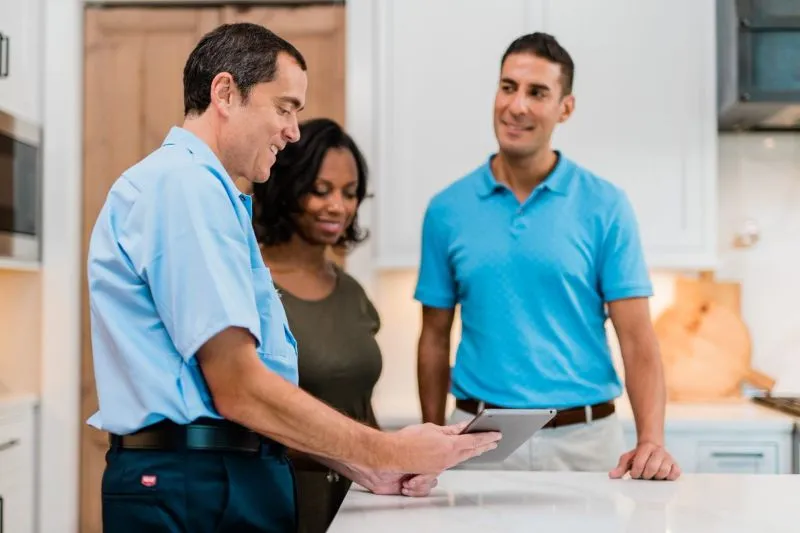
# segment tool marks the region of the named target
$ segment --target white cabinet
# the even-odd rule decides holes
[[[715,4],[710,0],[548,0],[545,30],[555,35],[572,56],[576,66],[574,89],[576,109],[569,121],[556,130],[554,145],[586,167],[623,187],[631,199],[637,214],[648,263],[654,267],[700,267],[713,265],[716,246],[716,179],[717,171],[715,78],[716,74],[714,34]]]
[[[0,0],[0,33],[4,37],[0,52],[0,110],[37,125],[41,123],[41,86],[43,63],[42,49],[41,44],[43,40],[41,0]]]
[[[496,3],[483,0],[378,0],[374,3],[352,1],[373,11],[372,40],[377,44],[369,70],[359,71],[352,81],[372,86],[371,97],[353,103],[360,109],[349,111],[354,134],[374,146],[370,160],[375,186],[374,253],[378,268],[418,267],[422,217],[431,196],[485,161],[497,147],[492,126],[492,112],[502,53],[515,37],[541,29],[555,35],[575,59],[576,110],[569,122],[558,129],[553,144],[579,163],[625,188],[639,218],[648,263],[652,267],[702,267],[714,264],[716,215],[716,161],[714,3],[709,0],[505,0]],[[351,42],[371,42],[362,35],[350,35]]]
[[[767,474],[793,474],[792,443],[792,435],[790,431],[758,431],[746,432],[729,429],[715,428],[712,420],[706,430],[667,430],[665,436],[666,447],[685,473]],[[630,448],[636,443],[635,431],[626,431],[626,441]]]
[[[793,441],[795,421],[787,415],[745,402],[730,404],[709,405],[697,404],[668,404],[665,428],[665,446],[685,473],[766,474],[787,474],[794,473]],[[636,441],[635,425],[628,406],[622,405],[621,414],[627,447],[632,448]]]
[[[0,401],[0,533],[33,533],[35,512],[35,460],[34,409],[26,402],[15,402],[9,406]]]
[[[427,202],[436,192],[483,162],[497,148],[492,127],[492,108],[502,54],[512,40],[525,32],[534,18],[540,18],[540,4],[526,0],[504,0],[500,2],[481,0],[380,0],[375,3],[378,47],[373,64],[375,74],[377,139],[376,160],[371,162],[376,182],[376,254],[379,267],[415,267],[418,263],[421,226]]]

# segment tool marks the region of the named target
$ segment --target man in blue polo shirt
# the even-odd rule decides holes
[[[560,470],[608,470],[611,477],[631,476],[648,479],[677,479],[681,470],[664,448],[665,389],[657,341],[650,320],[648,301],[653,292],[644,260],[634,212],[624,192],[551,148],[551,135],[556,125],[567,120],[575,107],[571,90],[574,66],[568,52],[550,35],[538,33],[521,36],[510,45],[503,57],[494,110],[494,128],[500,150],[477,168],[436,195],[429,204],[423,223],[421,263],[415,297],[424,307],[418,357],[419,389],[424,421],[443,423],[448,385],[457,401],[453,421],[470,418],[483,407],[559,409],[554,420],[504,463],[505,468]],[[620,342],[628,390],[638,430],[638,446],[625,453],[621,426],[614,411],[613,400],[621,394],[621,384],[613,366],[605,330],[607,310]],[[456,305],[460,305],[462,334],[451,376],[449,339]]]

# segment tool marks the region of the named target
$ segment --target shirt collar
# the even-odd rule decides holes
[[[194,134],[182,127],[172,126],[161,146],[175,145],[183,147],[198,158],[212,167],[213,169],[229,179],[233,184],[233,181],[217,156],[206,143]]]
[[[566,196],[569,192],[573,166],[572,162],[564,156],[558,151],[556,151],[557,159],[556,165],[550,173],[538,187],[544,188],[562,196]],[[491,162],[496,154],[492,154],[487,159],[481,168],[479,174],[479,179],[477,185],[477,190],[480,197],[485,198],[508,187],[498,182],[491,169]]]
[[[252,198],[239,190],[219,159],[210,148],[207,144],[194,134],[181,127],[175,126],[171,128],[161,146],[175,145],[183,147],[212,168],[221,175],[225,177],[230,186],[234,189],[243,203],[250,217],[253,215]]]

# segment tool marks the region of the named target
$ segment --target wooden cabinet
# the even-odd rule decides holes
[[[0,532],[15,533],[34,533],[35,501],[35,464],[34,409],[29,402],[14,402],[6,406],[0,398]]]
[[[555,130],[554,145],[574,160],[627,190],[638,217],[647,260],[651,267],[697,268],[713,265],[716,246],[716,167],[714,2],[659,0],[644,2],[632,0],[508,0],[492,4],[481,0],[444,0],[432,3],[421,0],[378,0],[374,5],[376,24],[372,30],[377,44],[370,72],[364,72],[363,83],[372,83],[373,95],[358,116],[373,115],[371,131],[377,133],[371,164],[376,179],[375,254],[378,268],[418,267],[421,221],[431,196],[485,161],[496,146],[492,125],[492,109],[502,53],[514,38],[539,29],[554,34],[575,59],[576,111],[569,121]],[[353,120],[369,136],[361,120]]]
[[[41,85],[43,62],[41,43],[43,34],[42,0],[0,0],[0,32],[2,39],[0,46],[0,109],[14,116],[35,124],[41,124]]]

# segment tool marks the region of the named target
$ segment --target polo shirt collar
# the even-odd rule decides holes
[[[556,151],[558,159],[556,165],[550,173],[538,187],[544,188],[562,196],[566,196],[569,192],[572,173],[572,163],[561,152]],[[481,198],[487,197],[497,192],[508,188],[503,184],[498,182],[493,173],[491,167],[491,161],[496,154],[493,154],[488,157],[483,166],[477,186],[478,193]]]

